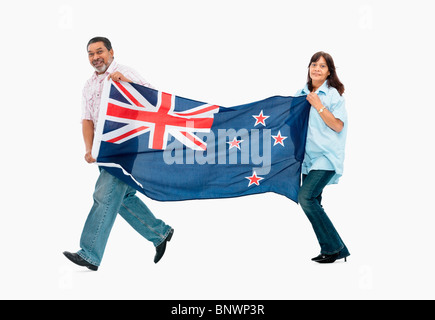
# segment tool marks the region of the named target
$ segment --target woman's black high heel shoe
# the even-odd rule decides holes
[[[320,255],[316,257],[311,259],[312,261],[320,263],[334,263],[337,259],[339,255],[339,253],[334,253],[336,254],[328,255],[324,254],[320,254]]]
[[[311,259],[313,261],[320,263],[332,263],[338,260],[343,258],[339,258],[339,253],[337,253],[332,255],[327,255],[321,254],[318,256]],[[344,261],[347,262],[347,257],[344,257]]]

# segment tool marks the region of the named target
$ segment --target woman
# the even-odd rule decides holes
[[[321,204],[323,190],[327,184],[337,183],[343,171],[344,152],[347,129],[347,115],[345,107],[345,101],[342,95],[344,91],[344,86],[338,78],[332,57],[324,52],[317,52],[311,59],[309,66],[307,85],[295,95],[307,95],[307,99],[311,105],[305,155],[302,167],[302,183],[298,199],[301,206],[311,223],[321,247],[321,254],[311,260],[320,263],[332,263],[339,259],[345,258],[351,255],[324,210]]]

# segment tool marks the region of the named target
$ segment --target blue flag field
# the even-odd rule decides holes
[[[183,98],[132,83],[107,81],[104,87],[92,153],[98,165],[150,198],[159,201],[174,201],[200,199],[228,198],[268,192],[273,192],[283,195],[296,202],[301,181],[301,166],[304,156],[310,106],[305,97],[288,97],[276,96],[260,101],[232,107],[224,107]]]

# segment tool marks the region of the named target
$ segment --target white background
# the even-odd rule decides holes
[[[434,273],[433,151],[433,36],[435,25],[429,0],[255,1],[198,1],[117,1],[17,0],[2,3],[0,13],[1,41],[1,135],[0,298],[7,299],[434,299]],[[154,247],[139,235],[121,218],[117,219],[109,240],[102,265],[97,273],[75,266],[62,255],[63,250],[77,251],[83,225],[92,204],[92,194],[98,173],[97,167],[85,163],[80,121],[81,89],[93,71],[87,60],[86,42],[96,35],[107,36],[112,42],[118,62],[133,67],[157,88],[183,97],[229,106],[256,101],[274,95],[292,95],[305,84],[309,60],[313,53],[322,50],[334,56],[339,76],[346,87],[345,98],[350,121],[344,175],[339,185],[326,187],[323,205],[352,254],[347,261],[328,265],[315,264],[309,260],[320,251],[312,228],[300,207],[282,196],[269,194],[233,199],[164,203],[142,198],[156,215],[175,228],[175,234],[161,263],[154,265]]]

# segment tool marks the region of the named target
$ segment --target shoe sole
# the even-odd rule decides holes
[[[328,258],[327,259],[321,260],[316,260],[315,262],[322,264],[328,264],[333,263],[338,259],[334,259]]]

